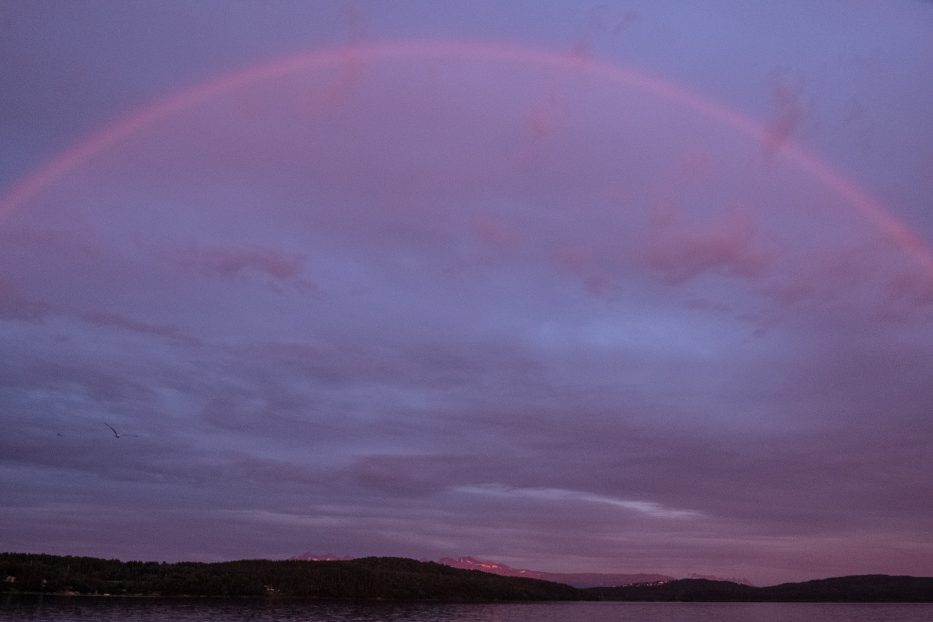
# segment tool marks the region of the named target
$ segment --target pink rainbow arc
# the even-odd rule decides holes
[[[579,72],[642,91],[685,107],[757,141],[765,141],[768,133],[766,126],[744,114],[688,89],[627,66],[540,49],[501,43],[450,41],[408,41],[376,43],[347,46],[282,58],[230,72],[159,100],[108,125],[55,157],[20,180],[0,200],[0,219],[38,195],[47,187],[97,154],[117,145],[145,127],[206,100],[252,83],[283,76],[299,71],[343,63],[396,58],[458,58],[535,65],[571,72]],[[933,276],[933,251],[925,241],[897,218],[889,209],[829,164],[795,141],[786,141],[777,154],[796,165],[842,198],[877,227],[881,233],[914,259],[928,275]]]

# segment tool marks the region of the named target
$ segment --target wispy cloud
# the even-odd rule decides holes
[[[621,498],[581,491],[556,488],[542,488],[512,487],[500,484],[482,484],[480,485],[458,486],[455,490],[462,493],[489,496],[537,499],[562,504],[575,503],[608,505],[655,518],[672,519],[688,519],[702,517],[703,513],[691,510],[671,508],[655,502]]]

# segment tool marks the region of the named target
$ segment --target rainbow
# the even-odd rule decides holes
[[[637,90],[684,107],[756,141],[765,142],[769,132],[763,124],[742,113],[688,89],[628,66],[546,50],[512,44],[462,41],[404,41],[352,45],[280,58],[227,73],[156,101],[100,129],[23,177],[0,200],[0,220],[41,193],[46,188],[96,155],[114,147],[148,126],[205,101],[251,84],[307,70],[338,66],[342,63],[402,59],[424,60],[449,58],[529,65],[582,74]],[[782,145],[778,155],[792,163],[828,188],[877,227],[879,231],[918,263],[929,276],[933,277],[933,251],[923,239],[897,218],[887,207],[833,167],[797,142],[790,140]]]

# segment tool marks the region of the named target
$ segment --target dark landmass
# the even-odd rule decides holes
[[[879,575],[858,575],[763,587],[755,587],[727,581],[717,581],[701,579],[685,579],[659,583],[624,586],[612,588],[592,588],[581,591],[587,594],[586,599],[626,601],[759,602],[933,602],[933,578]]]
[[[503,577],[475,571],[459,570],[435,563],[399,558],[367,558],[333,561],[293,561],[249,560],[215,563],[170,563],[109,560],[85,557],[0,553],[0,593],[49,593],[85,595],[198,596],[227,597],[284,597],[353,600],[390,600],[466,602],[556,600],[578,600],[583,596],[572,587],[533,579]]]
[[[578,588],[525,577],[510,577],[401,558],[374,557],[351,560],[310,561],[288,560],[246,560],[216,563],[170,563],[109,560],[85,557],[0,553],[0,593],[47,593],[80,595],[151,596],[279,597],[316,599],[481,602],[564,600],[779,602],[933,602],[933,578],[879,575],[851,576],[761,587],[704,579],[682,579],[613,587]]]

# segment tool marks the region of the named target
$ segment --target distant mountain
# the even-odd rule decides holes
[[[479,559],[469,556],[463,556],[455,559],[446,557],[438,560],[439,564],[460,569],[481,571],[502,576],[532,578],[569,585],[577,588],[610,587],[672,581],[674,577],[652,573],[560,573],[516,568],[497,562]],[[357,558],[347,556],[337,556],[331,553],[322,554],[307,552],[288,558],[295,561],[349,561]],[[685,578],[730,582],[749,586],[754,585],[745,578],[721,577],[708,575],[692,574]]]
[[[323,554],[319,554],[308,552],[306,552],[289,558],[290,561],[345,561],[355,559],[351,557],[342,557],[336,556],[330,553]]]
[[[680,579],[661,583],[649,583],[616,587],[597,587],[583,590],[594,600],[621,601],[716,601],[728,602],[737,601],[756,601],[757,588],[726,581],[717,581],[706,579]]]
[[[621,601],[648,601],[801,602],[933,602],[933,578],[879,575],[859,575],[783,584],[766,587],[754,587],[733,582],[702,579],[682,579],[659,584],[651,584],[583,589],[587,599]]]
[[[704,575],[693,573],[683,578],[690,579],[702,579],[714,581],[723,581],[741,584],[741,585],[754,586],[752,582],[745,578],[729,577],[723,577],[711,575]]]
[[[658,574],[642,573],[631,574],[617,573],[558,573],[515,568],[496,562],[477,559],[469,556],[455,558],[444,558],[438,561],[442,564],[455,568],[470,570],[476,570],[502,576],[532,578],[569,585],[577,588],[608,587],[637,584],[672,581],[673,577]]]

